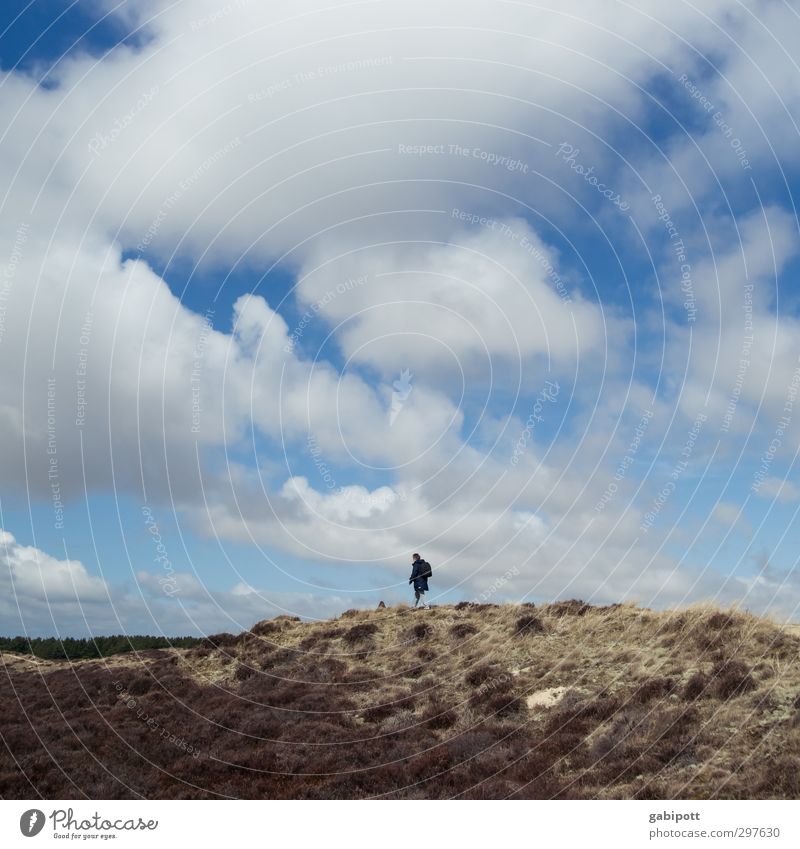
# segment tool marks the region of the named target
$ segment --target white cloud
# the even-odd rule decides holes
[[[32,80],[15,75],[3,81],[4,113],[13,116],[15,134],[5,140],[15,183],[34,195],[43,176],[36,164],[48,149],[48,184],[75,188],[68,215],[57,227],[81,234],[87,226],[134,246],[144,241],[167,258],[178,244],[192,253],[236,258],[252,245],[262,258],[307,249],[327,227],[335,227],[338,247],[417,235],[427,239],[448,229],[445,216],[402,215],[402,209],[499,208],[503,195],[555,199],[559,193],[535,172],[554,177],[570,192],[591,198],[592,189],[556,162],[551,145],[566,139],[582,147],[601,171],[615,167],[615,155],[595,139],[616,121],[615,107],[636,123],[647,97],[637,87],[665,63],[698,62],[683,36],[698,51],[720,44],[716,18],[737,34],[747,14],[719,0],[705,4],[702,16],[689,7],[649,2],[634,9],[592,2],[495,7],[488,22],[485,8],[449,2],[432,5],[421,0],[332,8],[323,3],[246,3],[208,26],[196,23],[221,10],[216,0],[193,3],[190,8],[164,1],[126,8],[153,36],[142,50],[119,49],[100,60],[81,56],[62,63],[56,91],[37,91]],[[525,176],[474,158],[449,153],[450,144],[521,160],[530,166]],[[398,153],[398,144],[444,144],[448,153],[426,158]],[[66,193],[45,213],[54,225]]]
[[[635,495],[640,483],[685,443],[685,426],[705,404],[718,420],[730,402],[742,340],[742,286],[752,281],[757,332],[732,427],[733,433],[767,433],[792,381],[796,320],[773,314],[774,275],[795,255],[795,221],[778,207],[728,223],[717,212],[683,232],[692,254],[699,317],[688,358],[688,331],[651,312],[631,319],[606,296],[617,281],[593,280],[591,255],[580,278],[583,227],[597,228],[623,261],[629,232],[621,212],[553,153],[565,139],[582,151],[581,161],[636,203],[639,173],[678,210],[714,187],[690,141],[668,144],[671,163],[646,152],[623,164],[628,147],[610,142],[647,126],[649,82],[667,68],[696,70],[711,52],[728,77],[709,84],[709,93],[743,129],[758,120],[770,138],[789,124],[797,80],[748,9],[715,0],[698,11],[680,4],[502,4],[492,9],[449,2],[366,3],[351,9],[309,3],[179,4],[148,0],[116,12],[145,25],[152,40],[139,50],[120,48],[99,59],[78,55],[66,61],[51,91],[14,72],[0,78],[0,103],[11,127],[0,143],[0,176],[8,191],[0,216],[2,256],[15,257],[2,336],[0,478],[6,491],[48,500],[48,456],[55,456],[65,500],[100,490],[175,502],[193,527],[229,540],[255,540],[325,561],[377,561],[399,576],[408,548],[428,546],[448,586],[479,588],[513,563],[526,564],[512,592],[605,594],[605,598],[680,599],[695,592],[693,574],[659,553],[655,532],[629,556],[648,489]],[[236,302],[229,333],[210,329],[144,261],[121,261],[136,247],[164,260],[176,254],[214,270],[239,264],[262,271],[275,261],[298,275],[289,305],[312,309],[315,326],[304,334],[280,315],[270,283]],[[566,387],[549,421],[558,439],[535,433],[518,469],[507,462],[526,423],[528,396],[556,376]],[[592,508],[629,449],[632,426],[649,406],[660,415],[611,503],[600,515]],[[44,561],[52,591],[74,581],[85,595],[107,589],[71,561]],[[714,126],[700,139],[726,179],[742,169]],[[663,335],[666,376],[657,402],[635,369],[642,360],[660,369],[658,341]],[[342,469],[332,493],[309,472],[308,434],[328,466]],[[393,423],[391,382],[407,367],[415,373],[413,389]],[[303,345],[324,328],[335,335],[331,359],[307,360]],[[260,604],[244,585],[207,603],[213,606]],[[747,63],[748,44],[767,58],[763,85]],[[790,11],[767,10],[777,39],[789,31]],[[559,256],[540,234],[559,231],[575,255]],[[674,257],[670,257],[667,301],[678,304]],[[186,579],[187,597],[202,605],[205,588]],[[55,430],[48,429],[48,380],[53,380]],[[780,153],[795,157],[792,133],[784,133]],[[468,227],[454,208],[488,219]],[[769,150],[748,136],[755,161]],[[248,443],[251,425],[268,449]],[[673,401],[682,411],[670,427]],[[15,247],[21,221],[27,237]]]
[[[800,501],[800,489],[793,483],[786,479],[771,476],[765,478],[757,489],[756,493],[759,497],[771,499],[785,503],[791,503]]]
[[[133,633],[177,635],[189,633],[200,634],[223,630],[238,632],[251,626],[254,622],[283,613],[313,618],[336,615],[359,602],[352,597],[303,592],[258,590],[240,581],[228,590],[209,590],[191,573],[173,572],[166,584],[162,576],[145,570],[138,570],[135,590],[90,574],[81,562],[70,559],[61,560],[36,547],[20,545],[10,533],[0,530],[0,618],[4,633],[25,633],[31,635],[79,636],[84,634]]]
[[[434,379],[470,381],[480,377],[502,383],[508,382],[507,367],[518,373],[536,357],[560,374],[572,374],[578,366],[608,355],[607,338],[612,336],[620,349],[632,330],[611,310],[606,312],[566,285],[558,272],[558,259],[524,220],[498,218],[485,228],[467,233],[454,227],[450,241],[432,245],[369,249],[334,261],[306,264],[297,292],[306,305],[320,305],[319,312],[336,328],[346,355],[379,370],[385,377],[408,367],[421,376],[434,370]],[[342,295],[325,299],[348,274],[367,281]]]
[[[81,562],[73,560],[59,560],[33,546],[21,546],[9,532],[0,530],[0,574],[3,586],[2,596],[7,607],[33,599],[49,604],[58,605],[65,602],[76,603],[101,601],[108,598],[108,588],[104,580],[90,575]]]
[[[734,503],[720,501],[715,504],[713,510],[713,516],[718,522],[727,527],[733,527],[739,524],[749,526],[743,515],[740,507]]]

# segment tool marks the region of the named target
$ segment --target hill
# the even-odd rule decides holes
[[[136,651],[99,660],[61,661],[4,653],[0,703],[4,746],[0,754],[0,793],[3,798],[202,798],[225,797],[270,798],[796,798],[800,793],[800,641],[796,626],[782,626],[746,613],[701,607],[675,612],[656,612],[627,605],[597,607],[570,601],[534,606],[462,604],[417,611],[402,607],[347,612],[334,621],[307,623],[286,616],[262,622],[240,635],[216,634],[195,647]]]

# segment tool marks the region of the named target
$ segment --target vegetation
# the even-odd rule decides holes
[[[0,651],[28,654],[44,659],[75,660],[106,657],[127,652],[171,648],[190,648],[202,642],[197,638],[188,637],[167,638],[163,637],[134,635],[134,636],[116,635],[84,639],[66,638],[62,640],[57,638],[0,637]]]
[[[241,635],[217,634],[190,648],[175,647],[137,653],[126,637],[127,654],[75,663],[7,653],[0,656],[0,795],[4,798],[456,798],[796,798],[800,792],[800,643],[795,626],[781,626],[745,613],[704,608],[658,613],[628,605],[599,607],[574,601],[536,606],[465,604],[419,612],[402,607],[348,612],[334,622],[304,623],[286,616],[260,623]]]

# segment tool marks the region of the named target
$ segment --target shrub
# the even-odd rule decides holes
[[[508,700],[512,697],[510,693],[513,687],[513,679],[511,675],[506,673],[502,673],[494,677],[490,678],[474,690],[469,700],[470,705],[474,708],[483,708],[495,704],[494,712],[497,712],[498,695]]]
[[[465,682],[472,687],[479,687],[487,681],[498,676],[500,671],[488,664],[481,664],[471,669],[465,676]]]
[[[258,636],[266,636],[280,631],[281,627],[279,623],[273,620],[265,620],[254,624],[250,630],[251,634]]]
[[[525,712],[526,710],[523,700],[511,692],[494,692],[485,703],[486,709],[493,714],[503,717],[514,715]]]
[[[515,624],[514,631],[515,635],[522,636],[540,633],[544,633],[546,629],[541,621],[538,617],[531,615],[525,615],[518,618]]]
[[[255,674],[255,670],[251,667],[247,665],[239,663],[235,671],[234,676],[237,681],[244,681],[251,677]]]
[[[674,682],[668,678],[652,678],[639,685],[632,696],[631,701],[644,705],[655,699],[664,699],[674,690],[675,686]]]
[[[352,645],[360,642],[374,635],[378,631],[378,627],[373,623],[361,623],[353,626],[343,634],[343,638],[345,642]]]
[[[645,783],[635,791],[633,798],[637,800],[646,800],[650,801],[655,800],[660,800],[668,797],[663,793],[665,792],[659,790],[657,785],[653,782]]]
[[[601,692],[585,701],[580,707],[579,713],[583,717],[604,721],[618,713],[622,706],[622,700],[619,696],[613,695],[607,692]]]
[[[769,761],[763,770],[761,779],[756,786],[758,798],[785,799],[797,799],[800,794],[800,759],[789,754],[783,754]]]
[[[433,634],[433,627],[427,623],[418,623],[411,628],[408,633],[408,639],[412,641],[421,641],[426,639]]]
[[[629,710],[623,710],[614,716],[609,724],[600,735],[595,738],[590,748],[590,757],[595,761],[609,758],[618,759],[623,752],[623,746],[627,746],[628,740],[634,732],[637,726],[636,714]]]
[[[682,632],[685,630],[688,623],[688,614],[683,612],[681,613],[670,613],[668,619],[662,625],[660,629],[661,632],[677,633]]]
[[[379,723],[390,717],[395,711],[395,705],[389,703],[371,706],[363,712],[363,717],[366,722],[373,723]]]
[[[590,605],[580,600],[572,599],[570,600],[555,602],[549,605],[549,610],[550,614],[556,617],[561,617],[569,615],[576,616],[582,616],[592,609]]]
[[[722,653],[726,643],[726,631],[713,630],[704,625],[698,625],[698,627],[693,633],[694,642],[701,653]]]
[[[730,627],[735,623],[733,616],[720,611],[712,614],[705,620],[705,624],[712,629],[719,630]]]
[[[415,703],[414,697],[407,697],[405,698],[370,706],[363,712],[363,717],[366,722],[373,723],[379,723],[392,716],[403,711],[410,711],[414,709]]]
[[[683,691],[683,698],[687,700],[695,700],[707,694],[709,684],[709,680],[708,676],[698,670],[690,677],[684,686]]]
[[[341,661],[333,658],[325,657],[306,664],[304,675],[308,680],[323,683],[337,683],[343,681],[347,670],[347,665]]]
[[[565,698],[560,705],[551,712],[547,724],[547,733],[557,735],[557,744],[562,754],[579,743],[600,724],[618,715],[623,705],[622,700],[617,696],[601,692],[575,703],[573,698]]]
[[[231,634],[226,632],[207,636],[203,641],[201,645],[206,648],[214,649],[218,648],[236,646],[240,641],[240,636]]]
[[[738,696],[755,689],[757,685],[750,673],[750,669],[742,662],[733,660],[728,662],[723,661],[715,665],[713,672],[714,679],[713,684],[713,692],[719,698],[725,700]]]
[[[402,673],[405,677],[409,677],[415,679],[420,677],[426,672],[426,667],[423,663],[415,666],[410,667],[403,670]]]
[[[152,677],[145,675],[140,675],[133,679],[127,687],[127,691],[132,695],[143,695],[152,689],[153,681]]]
[[[473,624],[466,622],[458,623],[452,626],[449,633],[454,637],[460,639],[476,634],[478,630]]]
[[[449,729],[455,725],[458,719],[456,713],[451,709],[447,708],[442,704],[438,702],[432,702],[422,716],[422,722],[426,724],[429,728],[437,730]]]
[[[368,666],[360,666],[351,669],[342,674],[341,681],[350,685],[349,690],[356,690],[363,691],[374,688],[376,681],[376,672]]]
[[[766,646],[766,652],[776,656],[781,659],[796,659],[800,648],[800,641],[784,632],[780,632],[773,635]]]

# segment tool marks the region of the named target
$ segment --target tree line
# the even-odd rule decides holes
[[[51,660],[55,659],[66,660],[100,658],[122,653],[151,649],[176,648],[190,648],[199,644],[201,640],[195,637],[179,637],[169,638],[158,636],[134,635],[114,635],[85,638],[31,638],[20,636],[12,637],[0,637],[0,651],[7,651],[33,655],[39,658]]]

